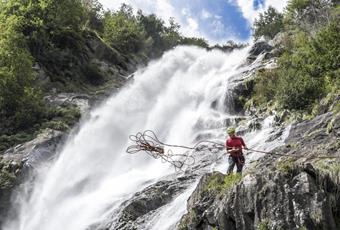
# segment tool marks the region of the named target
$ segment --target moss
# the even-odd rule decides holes
[[[269,230],[270,229],[269,225],[269,221],[265,219],[266,220],[261,221],[258,226],[258,230]]]
[[[242,175],[238,173],[235,174],[227,175],[226,176],[222,175],[215,175],[211,177],[206,187],[206,190],[213,190],[222,191],[227,190],[230,188],[242,179]]]
[[[335,119],[334,117],[327,125],[326,133],[329,134],[333,131],[334,127]]]
[[[296,162],[294,161],[296,161],[293,157],[289,157],[285,159],[282,159],[282,160],[278,162],[277,167],[277,169],[281,172],[288,174],[290,174],[295,170],[296,166]]]
[[[44,123],[42,127],[44,128],[48,128],[61,131],[66,131],[70,129],[70,128],[65,122],[61,121],[50,121],[45,123]]]
[[[197,222],[197,215],[195,211],[196,210],[192,210],[190,211],[182,217],[182,218],[178,227],[179,230],[185,230],[189,229],[190,222],[191,223]]]
[[[335,181],[338,182],[340,182],[340,162],[328,159],[324,160],[323,158],[322,160],[318,160],[315,165],[317,169],[319,169],[322,173],[327,174]]]
[[[1,157],[0,160],[0,191],[6,189],[13,187],[15,183],[16,179],[14,172],[11,172],[10,162],[2,159]]]
[[[299,230],[309,230],[304,226],[302,226],[297,229]]]
[[[7,189],[13,187],[13,186],[15,182],[16,178],[14,174],[15,173],[10,173],[4,170],[0,172],[0,187],[1,191],[3,189]]]

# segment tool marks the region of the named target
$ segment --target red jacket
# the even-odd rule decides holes
[[[236,154],[242,154],[242,147],[245,147],[245,144],[242,138],[240,137],[234,136],[236,137],[231,138],[230,136],[226,141],[226,149],[229,150],[233,148],[237,148],[240,149],[238,153]]]

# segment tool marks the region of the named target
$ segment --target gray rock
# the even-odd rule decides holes
[[[23,162],[25,167],[35,167],[40,163],[54,156],[55,152],[56,152],[57,148],[61,142],[67,135],[63,132],[50,129],[46,129],[41,133],[33,140],[16,146],[5,151],[3,155],[3,159],[9,161],[18,163]]]
[[[247,62],[250,63],[254,61],[259,55],[264,53],[268,53],[274,48],[265,41],[259,41],[255,43],[249,52],[249,56],[247,58]]]
[[[123,230],[140,229],[143,224],[153,213],[157,209],[167,204],[171,201],[178,195],[186,189],[193,181],[196,177],[192,175],[178,178],[174,180],[166,180],[160,181],[154,184],[149,186],[143,190],[137,193],[130,199],[126,201],[122,204],[119,212],[113,213],[111,218],[106,223],[99,226],[93,227],[93,229],[104,230],[110,230],[119,229]]]
[[[46,129],[33,140],[16,146],[7,150],[0,158],[0,223],[0,227],[2,222],[11,210],[10,209],[11,196],[13,192],[23,181],[27,181],[33,177],[34,177],[34,169],[40,164],[49,160],[54,157],[61,142],[66,138],[66,134],[57,130]]]
[[[325,176],[310,166],[305,165],[291,173],[278,171],[272,172],[268,170],[264,170],[254,175],[246,175],[241,182],[235,184],[232,188],[219,191],[213,188],[207,189],[207,185],[217,176],[223,182],[225,176],[221,174],[208,174],[202,178],[196,189],[189,199],[187,204],[189,212],[183,217],[178,227],[180,229],[202,229],[202,230],[215,228],[220,229],[257,229],[267,227],[264,229],[296,229],[304,227],[308,229],[338,229],[339,225],[336,221],[340,214],[339,210],[336,206],[340,199],[335,192],[326,191],[328,187],[335,187],[339,189],[340,185],[335,183],[327,176]],[[335,198],[335,202],[331,202]]]
[[[57,94],[51,95],[44,97],[44,98],[48,105],[52,107],[68,105],[74,105],[78,107],[82,114],[88,112],[90,108],[90,104],[91,96],[86,94],[66,93],[61,93]]]
[[[203,230],[214,229],[304,229],[340,229],[340,198],[339,194],[340,188],[340,175],[339,171],[340,163],[340,150],[339,142],[340,114],[326,113],[311,120],[293,124],[285,146],[277,148],[274,152],[287,155],[281,157],[269,155],[259,159],[256,165],[248,168],[242,180],[222,190],[217,187],[229,180],[226,176],[220,173],[212,173],[204,175],[188,201],[187,205],[188,213],[184,215],[178,225],[178,229],[199,229]],[[282,135],[282,127],[271,135],[274,139]],[[333,122],[332,131],[327,133],[330,122]]]

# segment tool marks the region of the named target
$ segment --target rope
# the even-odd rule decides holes
[[[288,155],[282,154],[271,152],[262,151],[253,149],[246,148],[248,149],[244,149],[246,150],[254,152],[263,153],[273,155],[282,156],[286,156]]]
[[[142,151],[146,152],[147,154],[156,159],[160,159],[164,162],[170,163],[177,170],[181,170],[185,166],[191,166],[195,164],[195,158],[189,153],[193,150],[198,151],[204,151],[208,150],[212,152],[217,152],[224,148],[224,144],[219,143],[211,141],[201,141],[191,147],[186,146],[182,145],[177,145],[167,144],[159,140],[153,131],[147,130],[143,132],[139,132],[135,135],[130,135],[129,138],[131,141],[135,143],[127,148],[126,152],[130,154],[135,154]],[[173,148],[186,149],[187,151],[183,153],[179,154],[175,154],[170,148],[165,152],[165,147]],[[207,144],[211,144],[210,146]]]
[[[271,152],[262,151],[253,149],[244,149],[246,150],[250,150],[248,151],[263,153],[272,155],[281,156],[286,156],[299,158],[299,157],[303,158],[301,157],[308,157],[310,159],[340,159],[340,157],[338,156],[308,156],[299,154],[297,155],[292,155],[282,154]]]
[[[181,145],[174,145],[165,143],[159,140],[156,135],[152,130],[147,130],[143,132],[139,132],[135,135],[130,135],[129,138],[134,144],[129,146],[125,151],[130,154],[135,154],[142,151],[146,152],[147,154],[156,159],[160,159],[164,162],[169,163],[174,166],[175,170],[184,171],[181,169],[185,166],[193,166],[195,163],[195,158],[190,154],[192,150],[195,150],[196,152],[205,151],[215,152],[216,153],[225,148],[225,145],[217,142],[204,140],[197,143],[192,147]],[[244,150],[255,152],[268,154],[278,156],[302,157],[306,157],[303,155],[289,155],[251,149],[247,149]],[[188,150],[183,153],[179,154],[175,154],[170,148],[166,152],[164,147],[183,149]],[[322,159],[327,158],[340,158],[336,156],[310,156],[310,158],[314,159],[318,158]]]

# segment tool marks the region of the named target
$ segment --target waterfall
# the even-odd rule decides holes
[[[174,49],[164,54],[162,58],[137,71],[130,83],[91,112],[90,116],[81,126],[75,135],[71,136],[54,161],[47,167],[39,168],[39,174],[29,192],[22,191],[17,197],[15,207],[17,215],[8,219],[4,226],[4,230],[84,230],[95,224],[105,220],[108,214],[118,210],[123,202],[129,199],[133,194],[154,183],[166,175],[174,174],[173,168],[142,153],[131,155],[124,152],[130,143],[128,137],[132,134],[149,129],[153,130],[163,142],[185,145],[192,145],[200,135],[207,136],[224,141],[225,135],[224,120],[229,117],[225,110],[225,98],[228,78],[241,72],[250,67],[239,67],[245,62],[249,47],[229,53],[214,50],[209,52],[203,49],[183,46]],[[181,212],[185,211],[185,201],[193,189],[194,184],[173,203]],[[171,211],[171,203],[160,210],[165,213]],[[174,224],[163,225],[157,223],[165,229]],[[178,221],[178,216],[173,221]],[[162,212],[157,215],[162,216]]]

